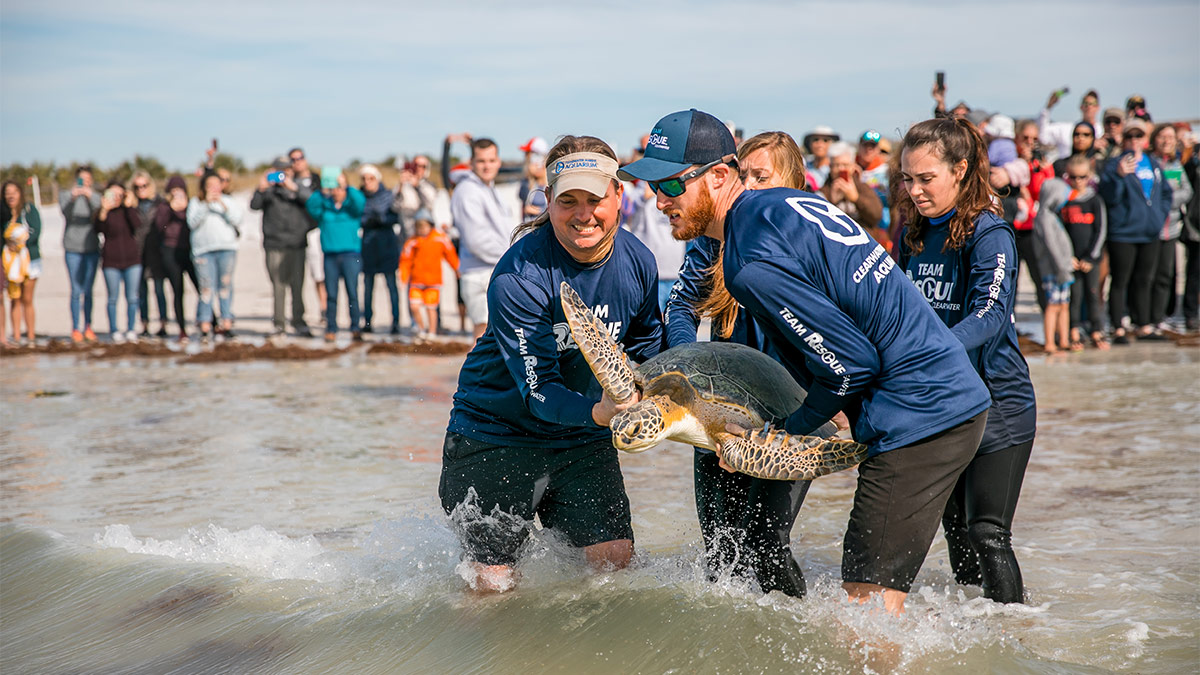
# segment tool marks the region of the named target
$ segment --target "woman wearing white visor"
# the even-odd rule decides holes
[[[618,407],[603,391],[570,335],[560,300],[560,283],[566,281],[605,324],[630,357],[638,363],[658,354],[664,339],[657,298],[657,269],[653,255],[634,235],[619,228],[621,192],[615,152],[599,138],[566,136],[546,154],[548,207],[541,215],[517,229],[518,239],[496,265],[487,293],[489,327],[464,362],[444,444],[439,496],[464,547],[464,576],[474,590],[503,591],[514,586],[520,550],[529,534],[534,516],[572,545],[583,549],[588,563],[597,568],[623,568],[633,555],[630,511],[616,454],[607,425],[614,414],[638,399]]]

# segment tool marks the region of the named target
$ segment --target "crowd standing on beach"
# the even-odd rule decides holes
[[[406,293],[419,340],[437,335],[444,265],[455,271],[462,332],[469,318],[477,343],[463,366],[445,441],[439,494],[462,539],[474,589],[504,591],[517,582],[516,563],[534,515],[564,535],[596,567],[624,567],[633,555],[629,507],[607,425],[642,395],[618,399],[593,370],[596,345],[576,345],[560,303],[560,284],[569,283],[623,349],[639,362],[696,339],[701,319],[711,319],[713,339],[749,345],[777,359],[808,392],[800,408],[778,422],[780,443],[801,442],[831,421],[867,448],[843,547],[843,587],[853,600],[881,597],[888,610],[899,613],[940,523],[944,528],[955,578],[999,602],[1024,602],[1024,589],[1011,542],[1012,519],[1037,428],[1034,392],[1013,319],[1019,264],[1028,269],[1042,311],[1046,354],[1166,338],[1167,332],[1200,330],[1200,237],[1196,138],[1187,124],[1155,123],[1141,96],[1102,111],[1095,90],[1082,95],[1078,122],[1051,121],[1051,112],[1067,91],[1053,92],[1037,119],[1017,120],[960,103],[948,109],[939,76],[933,118],[911,126],[897,143],[870,129],[846,143],[831,126],[816,127],[797,142],[786,132],[766,132],[744,140],[736,126],[694,109],[661,118],[624,161],[601,139],[582,135],[526,141],[516,211],[496,191],[503,164],[495,140],[455,133],[444,140],[439,189],[425,155],[404,163],[398,184],[389,189],[378,166],[312,168],[299,146],[275,160],[260,178],[249,207],[261,211],[265,262],[274,297],[272,337],[315,337],[303,318],[305,276],[317,282],[325,341],[336,340],[340,295],[346,295],[352,340],[382,328],[372,305],[378,274],[388,288],[391,335],[402,334],[400,303]],[[228,192],[231,177],[212,167],[215,141],[192,198],[182,175],[167,180],[164,198],[145,171],[96,189],[88,166],[60,196],[74,342],[95,341],[92,287],[98,270],[106,281],[109,340],[121,342],[150,337],[152,285],[162,339],[173,316],[179,341],[232,335],[235,264],[244,213]],[[754,579],[763,588],[802,597],[806,586],[788,541],[810,480],[771,480],[730,473],[720,451],[695,448],[695,500],[708,563]],[[13,341],[35,338],[34,288],[41,273],[39,213],[12,181],[4,183],[4,269]],[[185,320],[184,277],[200,296],[193,320]],[[764,442],[766,429],[728,429],[749,444]],[[450,218],[436,223],[435,202],[448,187]],[[453,166],[451,148],[467,144],[470,161]],[[1184,294],[1176,294],[1180,247],[1184,253]]]

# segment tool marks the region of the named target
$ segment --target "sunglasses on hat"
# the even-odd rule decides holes
[[[647,185],[656,193],[661,193],[670,198],[678,197],[686,191],[686,183],[698,177],[717,165],[722,163],[733,164],[735,155],[726,155],[697,169],[674,178],[670,178],[660,181],[647,181]]]

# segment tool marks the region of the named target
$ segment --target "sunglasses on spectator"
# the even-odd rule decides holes
[[[666,196],[672,198],[682,195],[686,190],[686,183],[698,177],[719,164],[732,162],[736,155],[727,155],[696,169],[677,177],[656,182],[647,180],[647,185],[656,193],[660,192]]]
[[[145,183],[141,183],[143,184],[134,184],[133,187],[136,190],[140,190],[145,189],[149,187],[149,185]]]
[[[1092,132],[1088,132],[1077,132],[1073,133],[1073,137],[1091,137],[1094,135]]]
[[[1104,124],[1120,124],[1122,119],[1114,117],[1108,117],[1103,120]]]
[[[298,156],[291,156],[289,157],[290,161],[294,163],[305,159],[304,155],[300,155]]]
[[[1146,136],[1143,132],[1136,130],[1130,131],[1125,134],[1125,138],[1134,139],[1144,138]]]

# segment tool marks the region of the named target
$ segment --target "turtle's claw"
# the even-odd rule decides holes
[[[780,480],[809,480],[855,466],[866,458],[867,446],[846,439],[793,435],[773,430],[769,426],[759,430],[747,430],[739,436],[729,436],[722,444],[722,459],[737,472],[760,478]]]

